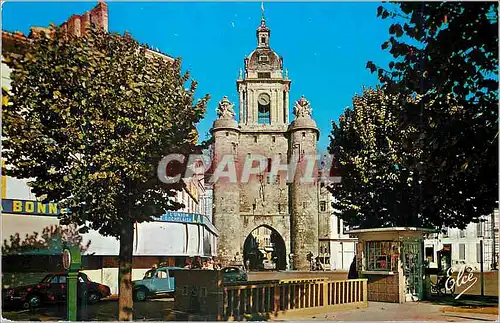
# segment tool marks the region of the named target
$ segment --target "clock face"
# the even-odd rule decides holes
[[[62,258],[63,262],[63,268],[65,269],[69,269],[71,262],[71,254],[69,250],[67,249],[66,248],[63,252]]]
[[[270,103],[270,99],[269,95],[264,93],[260,95],[258,101],[260,105],[264,105],[264,106],[269,104]]]

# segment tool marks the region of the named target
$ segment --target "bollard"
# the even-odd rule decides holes
[[[78,298],[78,275],[81,265],[81,253],[79,247],[71,246],[64,246],[62,258],[63,258],[63,267],[66,271],[67,275],[67,321],[77,321],[77,316],[78,306],[77,302]]]

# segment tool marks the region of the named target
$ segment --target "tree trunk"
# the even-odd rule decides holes
[[[119,264],[119,299],[118,303],[119,311],[119,321],[129,321],[133,320],[133,313],[132,274],[133,241],[133,224],[130,217],[126,217],[122,225],[120,237]]]

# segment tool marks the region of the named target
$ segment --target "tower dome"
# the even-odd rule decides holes
[[[257,44],[257,48],[249,54],[245,60],[245,69],[246,73],[250,78],[254,77],[265,78],[278,78],[282,77],[283,60],[277,53],[270,48],[269,44],[271,31],[266,25],[265,19],[263,14],[260,26],[256,29]],[[263,72],[260,76],[255,72]]]

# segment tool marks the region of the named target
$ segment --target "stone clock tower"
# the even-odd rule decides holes
[[[296,119],[290,125],[289,120],[289,93],[291,82],[283,68],[283,59],[270,46],[271,33],[263,16],[260,25],[256,31],[257,47],[244,59],[244,72],[240,70],[240,74],[236,83],[239,96],[238,123],[234,118],[233,104],[225,97],[219,104],[218,113],[219,119],[215,121],[212,130],[214,141],[214,159],[216,163],[229,154],[234,156],[236,163],[236,173],[240,174],[247,159],[253,155],[264,156],[268,161],[268,167],[261,174],[252,174],[247,182],[241,181],[241,175],[237,184],[224,179],[214,183],[213,210],[214,223],[220,232],[219,243],[219,258],[225,264],[233,262],[243,263],[250,256],[248,249],[250,233],[256,228],[264,226],[273,232],[271,245],[278,269],[290,268],[289,260],[293,259],[294,269],[307,269],[306,255],[310,252],[318,256],[318,195],[317,182],[304,185],[297,182],[287,183],[286,173],[275,176],[270,175],[271,159],[279,159],[281,165],[286,165],[294,153],[299,159],[299,164],[304,162],[305,154],[316,154],[316,144],[320,133],[311,117],[309,102],[304,97],[296,102],[294,109]],[[295,257],[288,257],[292,252]]]

